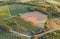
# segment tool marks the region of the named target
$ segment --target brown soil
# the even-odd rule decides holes
[[[43,14],[39,12],[35,11],[36,12],[29,12],[21,15],[21,19],[22,18],[29,22],[33,23],[33,24],[41,27],[42,25],[42,28],[47,19],[47,15]]]
[[[60,28],[60,19],[51,19],[53,20],[48,20],[46,24],[46,25],[49,29]]]

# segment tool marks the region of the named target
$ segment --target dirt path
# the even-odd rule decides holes
[[[13,33],[17,35],[17,36],[21,36],[28,37],[28,38],[32,36],[30,36],[26,35],[15,31],[10,31]]]
[[[46,32],[36,35],[37,38],[38,36],[41,37],[46,34],[50,33],[56,30],[60,30],[60,28],[55,28],[57,29],[50,30]]]
[[[32,0],[21,0],[21,2],[25,2],[30,1]]]

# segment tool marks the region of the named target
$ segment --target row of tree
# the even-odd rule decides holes
[[[60,5],[52,4],[51,4],[47,2],[46,1],[42,3],[39,1],[32,1],[30,2],[26,2],[31,5],[33,5],[27,9],[31,10],[29,11],[39,11],[49,15],[51,18],[52,15],[60,17],[60,10],[59,12],[60,8],[59,7]]]

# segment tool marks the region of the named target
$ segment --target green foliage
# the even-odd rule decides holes
[[[8,6],[0,6],[0,17],[2,18],[6,17],[10,17]]]
[[[58,6],[60,5],[55,5],[47,3],[48,2],[42,3],[37,3],[37,1],[34,5],[34,2],[30,2],[30,6],[31,5],[33,6],[29,7],[29,11],[30,10],[36,11],[34,10],[42,12],[45,14],[46,14],[51,17],[54,16],[59,16],[60,18],[60,11],[59,13],[60,8]]]
[[[45,35],[38,39],[60,39],[60,30],[57,30],[55,31]]]
[[[24,21],[24,19],[22,19],[19,17],[12,17],[12,18],[0,20],[0,24],[4,26],[0,26],[9,31],[10,31],[14,30],[22,33],[26,33],[27,31],[34,33],[32,34],[36,34],[40,33],[40,29],[42,33],[42,30],[38,27],[33,25],[32,23]],[[29,30],[30,30],[31,31],[29,31]]]
[[[9,5],[9,9],[10,13],[14,16],[18,15],[19,13],[23,13],[21,14],[28,12],[28,9],[27,9],[29,6],[30,5],[18,4],[11,5],[13,4]],[[11,9],[11,7],[12,7],[12,8]]]

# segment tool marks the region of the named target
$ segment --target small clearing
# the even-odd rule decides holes
[[[47,15],[40,13],[42,12],[35,11],[33,12],[29,12],[21,15],[21,18],[25,19],[26,21],[31,22],[35,25],[39,26],[43,28],[46,21],[48,17]]]

